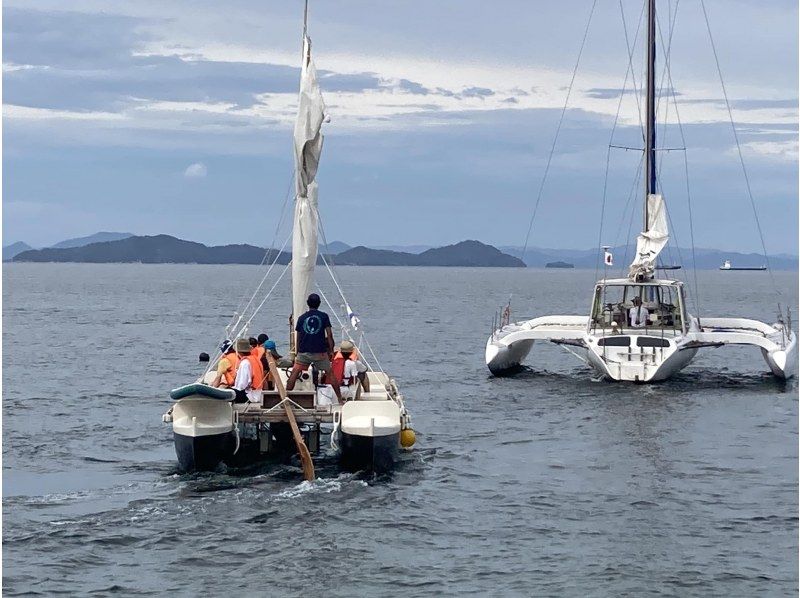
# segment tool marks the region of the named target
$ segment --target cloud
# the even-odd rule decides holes
[[[207,176],[207,168],[205,164],[201,162],[197,162],[190,165],[185,169],[184,173],[184,177],[189,178],[203,178]]]

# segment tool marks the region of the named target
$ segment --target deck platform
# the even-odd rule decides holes
[[[289,420],[279,395],[277,391],[263,391],[262,403],[245,403],[233,405],[235,411],[238,415],[238,422],[243,423],[265,423],[288,422]],[[333,423],[335,417],[341,410],[341,405],[314,406],[314,393],[306,391],[287,391],[287,400],[292,408],[295,419],[298,423]]]

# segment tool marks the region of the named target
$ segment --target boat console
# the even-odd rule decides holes
[[[654,280],[646,282],[633,282],[628,279],[599,281],[595,288],[589,327],[592,333],[601,333],[605,330],[609,333],[621,332],[626,329],[642,334],[653,332],[661,333],[666,330],[678,332],[684,332],[686,319],[683,285],[677,281]],[[648,312],[645,326],[634,328],[629,320],[630,311],[635,305],[633,301],[638,298],[641,302],[641,306]]]

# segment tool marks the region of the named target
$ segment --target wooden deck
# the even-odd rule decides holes
[[[262,403],[235,404],[234,408],[238,415],[238,421],[242,423],[262,423],[285,422],[289,421],[285,410],[281,404],[281,399],[278,391],[264,391]],[[339,412],[341,408],[337,405],[320,407],[314,407],[314,393],[306,391],[287,391],[287,398],[290,402],[296,420],[300,423],[334,423],[334,414]]]

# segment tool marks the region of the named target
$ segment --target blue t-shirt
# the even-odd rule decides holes
[[[315,309],[311,309],[299,317],[295,329],[298,334],[298,352],[303,353],[327,353],[329,349],[325,335],[325,329],[331,327],[329,316],[324,312]]]

